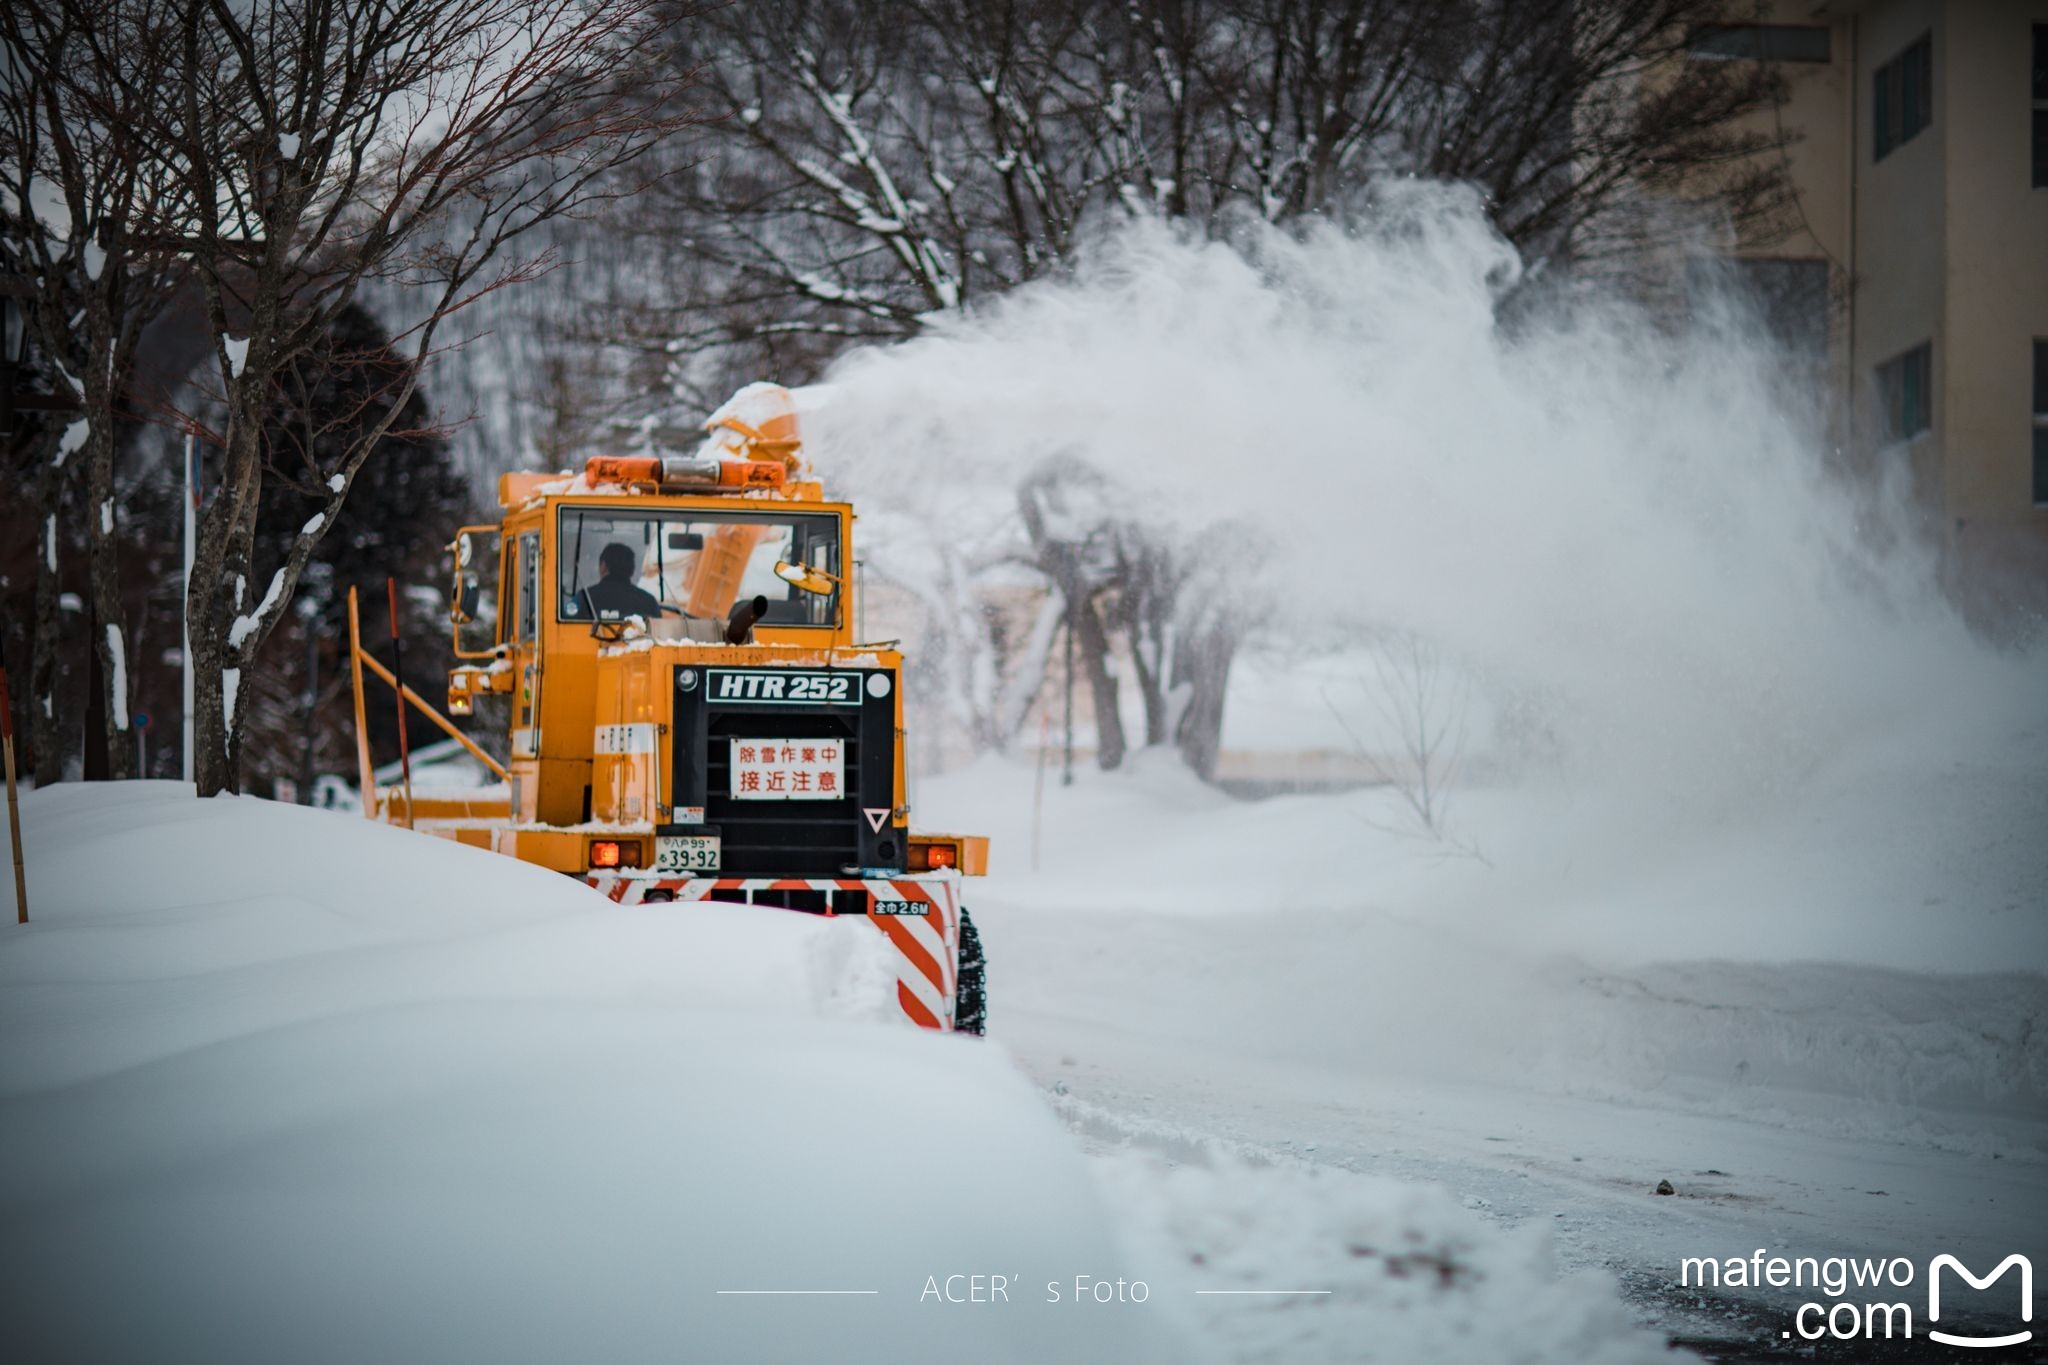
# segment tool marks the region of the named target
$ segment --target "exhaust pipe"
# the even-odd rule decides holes
[[[748,601],[735,604],[725,631],[725,642],[730,645],[743,645],[751,642],[753,626],[765,616],[768,606],[767,597],[758,595]]]

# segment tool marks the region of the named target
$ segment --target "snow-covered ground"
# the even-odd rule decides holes
[[[64,785],[26,800],[35,922],[0,936],[0,1238],[13,1270],[11,1331],[37,1355],[106,1359],[1083,1359],[1578,1361],[1663,1359],[1665,1338],[1770,1337],[1798,1295],[1746,1305],[1670,1291],[1681,1257],[1958,1255],[1980,1268],[2011,1251],[2048,1254],[2048,1058],[2037,739],[1912,784],[1872,756],[1604,872],[1547,856],[1545,829],[1600,822],[1516,788],[1469,791],[1459,809],[1470,857],[1404,831],[1388,791],[1236,801],[1196,784],[1164,754],[1065,786],[1001,759],[920,786],[921,823],[993,833],[997,873],[970,896],[992,966],[992,1040],[923,1035],[892,1018],[880,941],[863,925],[723,906],[619,908],[550,873],[341,815],[250,800],[195,801],[174,784]],[[761,1289],[876,1290],[844,1295],[720,1294]]]
[[[1112,1051],[1076,1039],[1082,1062],[1049,1057],[1027,1010],[1077,982],[1057,941],[1034,967],[1014,921],[992,905],[1011,1045],[921,1034],[891,1017],[880,940],[862,924],[716,906],[621,908],[537,869],[346,816],[239,798],[197,802],[174,784],[62,785],[26,800],[33,923],[0,939],[0,1239],[11,1267],[9,1336],[34,1359],[1077,1359],[1645,1360],[1664,1357],[1661,1338],[1630,1324],[1610,1278],[1558,1269],[1547,1228],[1505,1228],[1453,1192],[1227,1142],[1174,1101],[1171,1068],[1156,1073],[1164,1098],[1142,1127],[1114,1093],[1035,1092],[1011,1061],[1085,1081]],[[800,1297],[719,1290],[876,1290]],[[1148,808],[1157,793],[1138,785],[1115,798]],[[1081,950],[1121,955],[1110,936]]]
[[[991,1331],[986,1306],[919,1302],[927,1275],[1000,1274],[1019,1282],[1131,1273],[1093,1180],[1054,1117],[998,1050],[900,1025],[881,939],[862,923],[700,905],[685,913],[617,907],[572,881],[497,857],[346,816],[246,799],[196,801],[172,783],[64,784],[25,800],[33,923],[0,934],[0,1237],[9,1359],[345,1361],[761,1360],[1175,1358],[1154,1315],[1064,1315],[1024,1295]],[[873,1291],[839,1296],[719,1293],[787,1289]]]
[[[1549,1241],[1564,1267],[1617,1273],[1649,1323],[1688,1338],[1775,1338],[1805,1294],[1771,1293],[1730,1323],[1723,1300],[1671,1293],[1682,1258],[1698,1256],[1958,1256],[1988,1265],[2014,1251],[2048,1255],[2048,900],[2048,736],[2032,731],[1993,751],[1938,765],[1878,746],[1751,805],[1632,846],[1614,835],[1644,822],[1596,799],[1509,788],[1465,792],[1457,809],[1467,856],[1407,831],[1396,796],[1381,789],[1240,803],[1193,783],[1166,755],[1142,755],[1133,773],[1048,778],[1036,821],[1033,772],[994,760],[921,787],[919,815],[932,824],[996,834],[995,875],[970,899],[991,964],[991,1026],[1102,1162],[1111,1189],[1142,1186],[1134,1215],[1190,1259],[1214,1232],[1216,1192],[1237,1191],[1241,1244],[1273,1250],[1183,1268],[1206,1284],[1267,1283],[1275,1273],[1346,1286],[1342,1207],[1388,1179],[1439,1186],[1493,1222]],[[1346,1303],[1204,1297],[1211,1330],[1242,1358],[1344,1358]],[[1310,1245],[1326,1258],[1314,1271],[1282,1250]],[[1146,1162],[1182,1169],[1147,1181]]]
[[[1420,836],[1385,788],[1240,801],[1199,784],[1163,752],[1073,784],[997,757],[917,786],[918,823],[994,835],[996,874],[969,890],[992,970],[989,1041],[920,1034],[894,1016],[881,940],[862,924],[732,907],[617,907],[563,877],[343,815],[238,798],[198,802],[172,783],[68,784],[25,800],[34,923],[0,933],[0,1233],[11,1334],[35,1358],[1560,1361],[1664,1360],[1670,1337],[1753,1356],[1775,1349],[1805,1291],[1683,1293],[1673,1285],[1685,1257],[1959,1257],[1981,1271],[2015,1250],[2044,1263],[2048,1204],[2048,734],[2024,724],[1993,745],[1937,730],[1857,745],[1734,804],[1627,800],[1556,776],[1459,790],[1451,843]]]

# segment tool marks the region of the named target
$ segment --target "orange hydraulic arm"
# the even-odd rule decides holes
[[[748,562],[765,532],[764,528],[742,524],[731,524],[720,527],[711,533],[694,566],[684,607],[691,615],[722,620],[737,599]]]

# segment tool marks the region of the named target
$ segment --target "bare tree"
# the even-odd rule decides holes
[[[1189,536],[1129,512],[1134,500],[1099,471],[1071,457],[1040,464],[1019,486],[1019,511],[1040,569],[1061,603],[1061,622],[1072,632],[1077,665],[1088,683],[1098,737],[1097,761],[1104,769],[1119,767],[1128,745],[1119,709],[1120,684],[1111,657],[1119,642],[1135,676],[1142,704],[1146,747],[1173,744],[1199,776],[1213,777],[1220,748],[1223,700],[1236,651],[1259,615],[1253,575],[1242,571],[1258,552],[1257,542],[1239,528],[1211,527]]]
[[[1705,195],[1738,227],[1766,223],[1781,201],[1780,137],[1740,118],[1778,97],[1780,81],[1768,63],[1688,60],[1688,46],[1700,26],[1741,15],[1737,0],[870,0],[756,0],[689,29],[674,59],[704,72],[712,119],[671,152],[679,171],[660,188],[664,212],[627,226],[680,285],[635,289],[604,313],[615,338],[675,358],[679,384],[714,402],[738,378],[810,379],[846,346],[915,335],[937,318],[1067,266],[1097,221],[1154,212],[1220,232],[1246,217],[1281,226],[1366,203],[1384,179],[1418,174],[1477,184],[1495,227],[1533,263],[1588,260],[1650,244],[1637,205]],[[1111,652],[1122,644],[1145,709],[1146,744],[1177,743],[1198,773],[1214,772],[1232,660],[1258,610],[1218,583],[1197,550],[1113,517],[1083,529],[1060,523],[1057,504],[1091,497],[1040,469],[1020,487],[1019,512],[1069,621],[1099,721],[1105,765],[1124,751]]]
[[[1376,781],[1397,794],[1412,820],[1416,831],[1458,853],[1483,859],[1476,846],[1457,837],[1451,825],[1451,808],[1466,759],[1472,692],[1464,675],[1447,665],[1438,648],[1414,631],[1398,630],[1385,633],[1373,643],[1371,677],[1360,677],[1359,684],[1373,727],[1370,735],[1362,731],[1350,715],[1326,694],[1325,703],[1352,741],[1354,751]]]
[[[1247,217],[1282,226],[1365,203],[1385,180],[1419,174],[1477,184],[1495,226],[1532,261],[1579,261],[1642,244],[1637,202],[1708,194],[1737,225],[1766,222],[1782,182],[1776,136],[1739,117],[1769,105],[1781,86],[1768,63],[1687,60],[1699,26],[1744,15],[1743,0],[767,0],[714,9],[659,50],[675,69],[701,73],[706,122],[656,151],[668,175],[613,226],[628,245],[592,244],[611,263],[592,310],[562,321],[580,344],[611,344],[631,356],[611,373],[643,379],[652,365],[669,365],[668,383],[707,409],[743,379],[810,380],[848,346],[916,335],[940,317],[1067,267],[1098,222],[1155,212],[1221,233]],[[1214,568],[1147,542],[1129,525],[1084,554],[1085,537],[1046,540],[1039,567],[1061,566],[1079,654],[1103,700],[1118,684],[1103,649],[1128,644],[1150,743],[1178,742],[1200,772],[1213,770],[1231,664],[1250,617],[1231,593],[1191,588]],[[1051,506],[1035,474],[1020,495],[1020,516]],[[997,653],[989,639],[961,658]]]
[[[1227,524],[1212,528],[1182,554],[1189,567],[1176,593],[1170,651],[1165,661],[1169,715],[1167,733],[1191,769],[1205,780],[1214,779],[1221,750],[1225,701],[1238,650],[1273,618],[1276,605],[1258,585],[1256,570],[1266,548],[1249,528]]]
[[[688,358],[724,352],[706,389],[720,391],[734,374],[761,372],[805,378],[850,343],[913,336],[931,319],[1059,268],[1070,258],[1083,217],[1099,205],[1174,198],[1143,124],[1148,89],[1183,86],[1143,8],[1083,0],[1013,3],[978,0],[770,0],[715,12],[691,31],[673,59],[704,72],[706,104],[719,115],[671,153],[687,166],[660,188],[664,212],[624,227],[673,264],[665,284],[607,311],[626,321],[629,344],[657,345]]]
[[[1112,591],[1106,597],[1108,619],[1124,643],[1143,704],[1146,746],[1175,744],[1190,768],[1206,780],[1213,777],[1220,754],[1224,700],[1237,650],[1262,613],[1256,568],[1263,556],[1263,544],[1252,528],[1227,524],[1211,526],[1194,535],[1177,535],[1163,526],[1123,514],[1106,523]]]
[[[850,342],[915,334],[931,318],[1063,266],[1095,216],[1145,210],[1216,226],[1243,212],[1277,224],[1351,205],[1385,176],[1423,175],[1478,184],[1495,225],[1533,262],[1640,247],[1645,219],[1622,212],[1632,201],[1708,196],[1737,226],[1765,221],[1782,206],[1781,135],[1738,121],[1778,97],[1782,84],[1766,62],[1687,60],[1693,33],[1742,9],[1737,0],[1310,0],[755,0],[690,27],[675,59],[703,70],[713,118],[677,156],[690,164],[665,187],[668,211],[639,229],[680,268],[681,291],[643,295],[638,336],[660,337],[685,353],[732,347],[796,380]]]
[[[921,546],[916,565],[898,565],[888,552],[871,549],[865,580],[871,593],[880,588],[915,602],[918,666],[906,680],[906,702],[920,708],[920,728],[934,729],[941,719],[957,724],[975,752],[1008,751],[1044,683],[1052,642],[1062,622],[1062,605],[1057,593],[1040,590],[1029,627],[1019,632],[1013,619],[1020,579],[1037,577],[1027,556],[942,542]]]
[[[102,121],[123,109],[144,176],[164,191],[132,231],[138,245],[177,252],[197,280],[212,338],[213,399],[223,419],[206,437],[223,452],[218,490],[202,516],[189,588],[195,676],[195,770],[201,795],[235,787],[246,692],[240,686],[365,461],[407,402],[446,320],[487,293],[543,274],[548,255],[515,249],[524,233],[634,188],[619,172],[685,119],[674,98],[682,77],[630,88],[617,78],[626,54],[667,29],[669,13],[652,0],[433,0],[366,6],[341,0],[66,0],[61,8],[81,44],[53,75],[87,114]],[[338,449],[321,445],[326,507],[309,519],[261,591],[254,586],[254,530],[268,459],[263,434],[273,392],[371,279],[398,285],[417,303],[391,373]],[[199,410],[176,416],[203,427]]]
[[[445,568],[442,547],[449,527],[474,520],[471,490],[452,465],[423,383],[389,423],[376,450],[364,461],[345,501],[300,578],[290,612],[274,631],[262,666],[243,679],[257,689],[246,709],[240,773],[245,782],[294,776],[307,795],[318,772],[306,770],[324,746],[331,753],[352,752],[352,731],[329,713],[326,722],[300,705],[309,676],[346,677],[346,656],[332,653],[346,617],[343,596],[349,584],[382,585],[388,575],[409,586],[399,620],[407,661],[428,670],[448,662],[445,599],[435,586]],[[330,500],[329,472],[358,437],[357,425],[385,420],[381,404],[405,358],[392,355],[386,331],[366,310],[354,306],[336,317],[334,330],[278,377],[265,430],[266,468],[252,554],[260,575],[287,557],[309,516],[322,513]],[[383,729],[391,713],[377,707],[368,715],[373,751],[387,751],[397,738]],[[377,591],[371,610],[375,616],[384,599]]]
[[[62,503],[68,480],[60,449],[67,427],[44,422],[24,444],[15,486],[27,489],[34,530],[29,683],[25,698],[34,757],[33,779],[38,787],[61,781],[64,749],[58,713],[58,658],[61,629],[60,607],[61,579],[60,574]]]
[[[1785,92],[1777,68],[1762,61],[1694,60],[1690,51],[1697,33],[1713,24],[1754,14],[1746,0],[1469,0],[1448,8],[1418,65],[1412,108],[1398,123],[1402,149],[1392,160],[1434,177],[1469,180],[1481,187],[1498,229],[1534,263],[1560,257],[1582,260],[1632,254],[1660,244],[1653,222],[1686,225],[1686,214],[1644,215],[1645,204],[1706,204],[1739,231],[1774,231],[1786,206],[1782,130],[1742,117],[1771,107]]]
[[[5,441],[4,480],[0,480],[0,505],[13,513],[7,520],[23,533],[16,543],[25,548],[30,567],[30,605],[26,614],[25,647],[15,657],[29,657],[28,685],[14,694],[32,746],[34,784],[44,786],[61,780],[64,746],[57,710],[60,615],[60,584],[62,503],[67,483],[65,462],[57,457],[67,426],[46,421],[19,423]],[[7,628],[17,624],[11,613]]]
[[[127,707],[132,653],[122,609],[114,475],[118,438],[141,334],[177,288],[176,259],[139,239],[166,197],[166,174],[140,142],[140,128],[167,72],[161,48],[143,44],[129,53],[123,80],[85,96],[63,74],[100,46],[124,46],[151,26],[150,5],[80,4],[55,8],[8,6],[0,22],[11,70],[0,88],[0,234],[35,291],[38,347],[55,365],[82,409],[79,425],[48,438],[33,489],[41,525],[34,655],[30,677],[40,779],[57,754],[55,705],[56,587],[59,505],[74,454],[83,470],[92,647],[99,662],[106,767],[111,777],[129,776],[135,751]]]
[[[1107,481],[1086,466],[1069,459],[1050,461],[1026,478],[1018,490],[1019,511],[1041,568],[1063,604],[1064,627],[1071,633],[1076,661],[1088,684],[1096,736],[1096,760],[1105,771],[1120,767],[1128,746],[1121,720],[1118,682],[1110,662],[1111,636],[1104,618],[1103,599],[1112,588],[1111,531],[1100,504]]]

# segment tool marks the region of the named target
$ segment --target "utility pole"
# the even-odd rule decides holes
[[[312,804],[315,780],[318,683],[322,614],[320,604],[309,596],[301,599],[299,613],[307,639],[305,690],[302,697],[303,717],[303,740],[300,770],[300,803]]]
[[[106,690],[99,652],[96,648],[89,648],[86,653],[87,692],[81,739],[81,774],[84,781],[91,782],[109,780],[109,758],[104,737],[106,726]],[[91,617],[88,611],[86,619],[90,623]]]
[[[1074,698],[1074,638],[1073,629],[1075,604],[1069,599],[1066,624],[1064,695],[1064,742],[1062,786],[1071,786],[1073,782]]]
[[[181,595],[182,641],[182,728],[181,775],[184,782],[195,782],[195,703],[194,668],[190,630],[190,589],[195,549],[197,512],[200,493],[198,461],[199,449],[196,435],[188,432],[184,437],[183,564]]]
[[[28,911],[25,885],[24,859],[19,816],[14,736],[11,702],[7,685],[4,649],[4,639],[0,639],[0,749],[4,749],[4,768],[13,871],[14,890],[20,924],[28,924]]]

